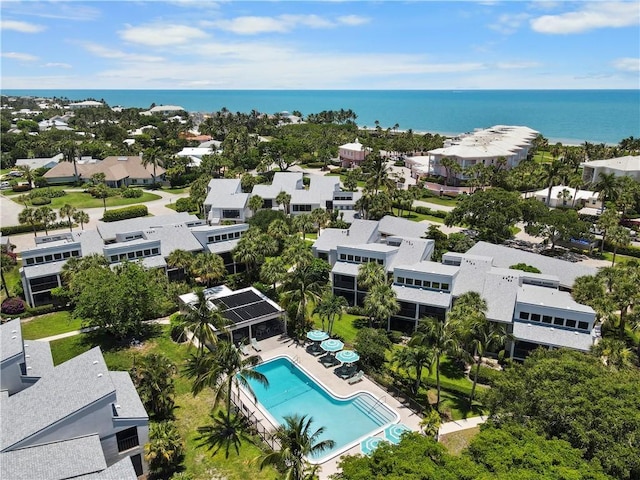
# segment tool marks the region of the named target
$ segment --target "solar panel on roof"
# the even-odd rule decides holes
[[[239,306],[262,301],[261,297],[251,291],[247,291],[223,297],[218,300],[229,308],[234,308]]]

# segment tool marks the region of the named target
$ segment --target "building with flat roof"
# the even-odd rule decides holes
[[[342,168],[351,168],[360,166],[372,149],[363,146],[356,137],[355,142],[344,144],[339,146],[339,158]]]
[[[0,376],[2,380],[0,402],[3,420],[0,424],[0,477],[10,479],[53,479],[82,478],[115,478],[132,480],[148,471],[143,458],[143,447],[148,441],[148,415],[127,372],[109,371],[99,348],[95,348],[54,367],[48,342],[22,339],[20,319],[0,325]]]
[[[599,160],[587,161],[582,164],[583,168],[583,181],[586,183],[597,183],[600,179],[600,174],[613,174],[617,177],[627,176],[639,182],[640,182],[640,155],[632,156],[628,156]]]

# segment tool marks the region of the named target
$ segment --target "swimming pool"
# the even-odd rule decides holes
[[[357,444],[362,438],[382,430],[387,426],[398,421],[399,417],[397,413],[379,401],[369,392],[360,392],[345,398],[338,397],[329,392],[312,377],[287,357],[278,357],[254,367],[269,379],[269,387],[265,387],[254,381],[248,380],[257,398],[261,410],[277,425],[284,423],[283,416],[296,414],[313,417],[312,430],[322,427],[326,430],[318,440],[332,439],[335,443],[335,447],[309,459],[311,463],[322,463]]]

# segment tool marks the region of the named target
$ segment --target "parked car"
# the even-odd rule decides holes
[[[0,181],[0,188],[1,190],[10,189],[11,187],[10,182],[6,181],[2,181],[1,183]]]

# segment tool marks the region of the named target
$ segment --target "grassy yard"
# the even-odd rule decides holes
[[[341,337],[347,345],[352,346],[355,340],[355,338],[359,329],[367,325],[367,319],[357,315],[348,314],[344,314],[340,320],[336,319],[333,325],[332,335],[336,335]],[[318,315],[314,313],[312,319],[316,328],[321,329],[322,327],[322,323]]]
[[[176,188],[170,187],[164,187],[163,186],[162,191],[174,194],[180,194],[184,193],[189,192],[190,188],[191,187],[187,186],[185,187],[174,187]]]
[[[480,426],[444,435],[439,438],[439,442],[445,446],[448,452],[453,455],[459,455],[464,449],[468,447],[473,438],[480,432]]]
[[[444,197],[423,197],[419,199],[421,201],[434,204],[436,205],[445,206],[455,207],[458,202],[457,198],[452,198],[442,196]]]
[[[260,471],[253,462],[261,453],[260,447],[250,443],[243,443],[238,456],[232,451],[226,460],[223,452],[219,452],[215,456],[205,448],[198,448],[197,427],[210,423],[209,413],[213,404],[213,393],[209,390],[204,391],[195,398],[191,393],[191,381],[178,373],[175,378],[176,393],[175,398],[176,407],[175,414],[178,428],[185,441],[185,460],[186,472],[194,480],[209,480],[219,476],[231,480],[276,480],[278,474],[271,468]],[[138,347],[120,346],[107,339],[90,335],[80,335],[51,342],[54,363],[58,364],[83,352],[97,345],[101,345],[107,365],[112,370],[129,370],[139,356],[151,353],[161,353],[169,358],[180,369],[190,352],[186,344],[177,344],[169,338],[167,326],[158,333],[145,341]]]
[[[38,339],[72,331],[79,330],[81,327],[82,320],[72,318],[70,311],[61,311],[36,317],[22,321],[21,327],[23,338],[31,340]]]
[[[403,218],[413,221],[418,222],[425,220],[432,222],[439,223],[444,223],[444,219],[430,215],[422,214],[412,211],[410,212],[405,212],[402,217]]]
[[[22,265],[22,261],[18,260],[16,265],[10,270],[6,272],[3,272],[4,280],[5,278],[7,288],[12,296],[16,294],[16,290],[21,284],[19,269]],[[0,299],[4,300],[6,297],[5,289],[3,287],[0,291]]]

